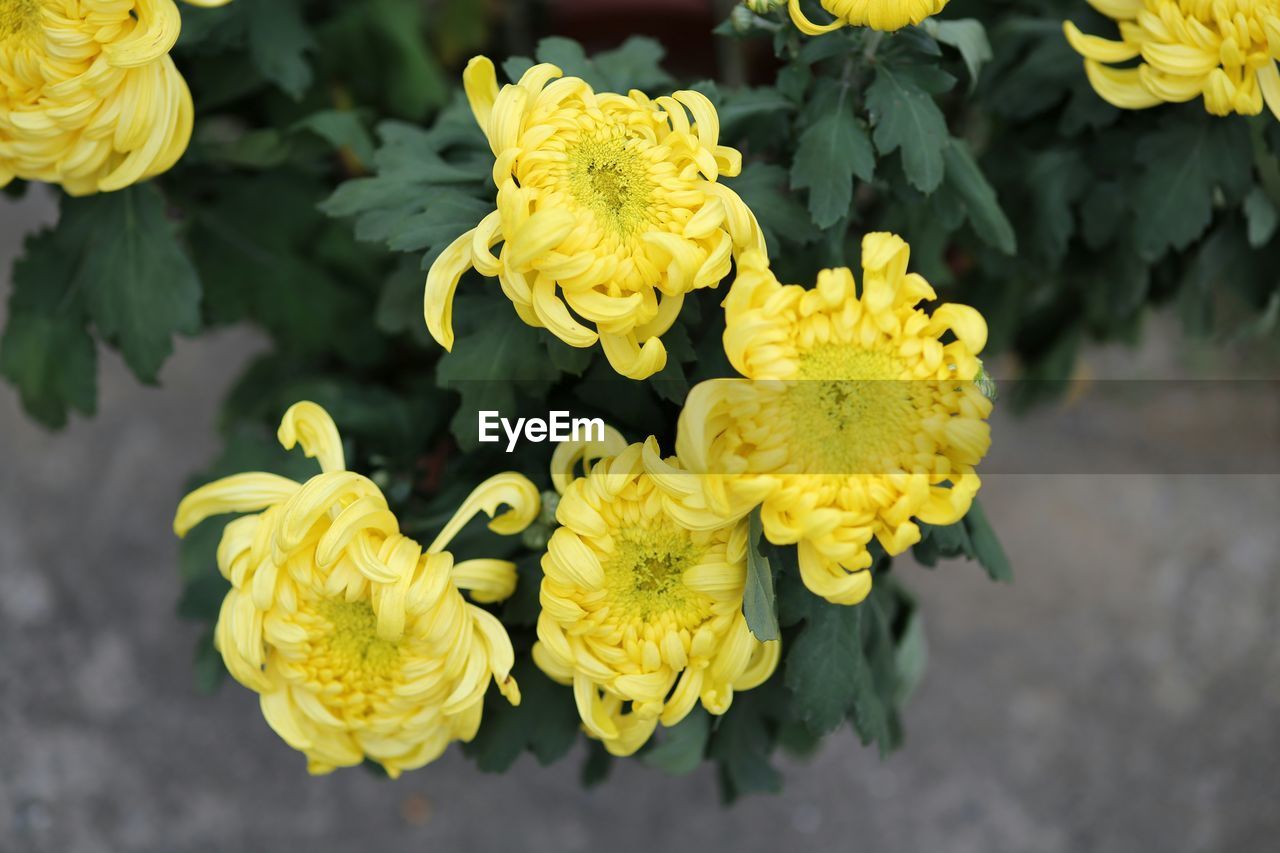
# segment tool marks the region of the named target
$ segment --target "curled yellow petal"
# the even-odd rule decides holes
[[[509,535],[523,531],[537,516],[541,506],[540,495],[535,485],[526,477],[514,472],[507,472],[492,476],[474,489],[450,520],[427,548],[428,553],[440,553],[471,519],[482,512],[490,517],[489,528],[498,534]],[[505,505],[511,507],[507,512],[497,515],[499,507]]]
[[[239,474],[227,477],[201,487],[188,494],[179,504],[173,524],[174,532],[181,537],[197,524],[211,516],[229,513],[255,512],[273,504],[288,500],[300,489],[300,484],[287,478],[272,474],[259,472]]]
[[[336,426],[327,411],[313,402],[301,401],[290,407],[283,416],[278,432],[278,440],[287,451],[300,443],[306,457],[317,459],[323,471],[328,472],[345,470],[345,460],[341,440]]]

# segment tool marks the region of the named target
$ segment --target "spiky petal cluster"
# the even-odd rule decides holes
[[[669,510],[690,528],[721,523],[724,517],[742,517],[759,504],[765,535],[776,544],[798,543],[801,576],[810,590],[835,603],[853,604],[865,598],[871,587],[869,543],[873,536],[895,556],[920,539],[918,521],[946,525],[962,519],[981,483],[974,469],[989,447],[989,403],[976,382],[987,328],[982,316],[967,306],[943,304],[927,315],[916,306],[936,296],[924,278],[907,272],[909,248],[896,234],[867,234],[862,245],[863,282],[860,294],[850,269],[822,270],[815,289],[779,284],[762,257],[745,256],[726,302],[725,351],[742,379],[710,380],[691,390],[680,418],[677,451],[685,467],[701,476],[663,478]]]
[[[358,473],[346,471],[340,437],[326,411],[305,401],[292,407],[283,418],[278,435],[286,450],[297,444],[319,461],[323,472],[302,483],[268,473],[245,473],[218,480],[187,495],[178,508],[173,528],[181,536],[206,517],[230,512],[249,513],[227,524],[217,554],[219,569],[231,585],[216,625],[215,642],[232,677],[258,694],[266,721],[290,746],[306,754],[310,773],[324,773],[371,758],[393,776],[435,760],[452,740],[470,741],[480,725],[484,695],[491,679],[513,704],[519,703],[519,689],[510,674],[514,655],[507,633],[494,616],[463,599],[465,589],[479,602],[498,601],[513,592],[516,578],[513,563],[485,559],[456,562],[445,548],[467,521],[482,511],[493,517],[501,504],[512,508],[490,522],[490,528],[505,535],[521,531],[538,514],[540,499],[535,486],[519,474],[497,474],[476,489],[428,548],[403,535],[378,486]]]
[[[1280,74],[1275,63],[1280,57],[1280,0],[1087,0],[1095,9],[1118,22],[1120,41],[1082,33],[1070,20],[1064,23],[1065,34],[1072,47],[1085,57],[1085,70],[1095,91],[1106,101],[1123,109],[1141,109],[1167,102],[1183,102],[1202,97],[1205,110],[1216,115],[1261,113],[1264,103],[1280,118]],[[1136,67],[1111,67],[1138,59]]]
[[[492,175],[497,189],[497,209],[448,247],[433,264],[426,282],[424,309],[428,330],[448,350],[453,344],[451,305],[461,275],[472,266],[485,276],[496,276],[523,321],[546,328],[571,346],[586,348],[599,342],[612,366],[621,374],[641,380],[665,366],[666,352],[660,338],[676,320],[687,292],[716,285],[729,273],[732,258],[745,248],[765,249],[759,226],[739,197],[718,179],[740,173],[740,152],[719,144],[719,119],[710,101],[700,93],[686,90],[652,100],[635,89],[627,95],[595,92],[587,83],[545,63],[530,68],[517,83],[498,88],[494,66],[479,56],[470,62],[463,79],[473,111],[496,157]]]
[[[807,35],[820,35],[847,26],[862,26],[881,31],[894,31],[910,25],[917,25],[926,18],[940,12],[949,0],[821,0],[822,7],[836,18],[828,24],[818,24],[808,19],[801,7],[801,0],[789,0],[788,7],[791,18],[797,27]]]
[[[0,0],[0,187],[17,178],[57,183],[73,196],[115,190],[168,170],[186,150],[192,128],[193,108],[189,89],[168,54],[181,29],[179,13],[173,0]]]
[[[568,443],[558,446],[552,465],[553,478],[562,496],[555,515],[561,525],[552,536],[542,563],[544,574],[534,660],[553,680],[572,685],[584,728],[614,755],[630,755],[646,742],[658,724],[674,726],[699,702],[714,715],[728,710],[735,691],[757,686],[771,675],[778,661],[779,641],[760,643],[749,632],[742,611],[746,569],[747,524],[730,522],[703,530],[688,530],[664,510],[662,496],[650,471],[673,477],[681,474],[673,460],[660,460],[655,442],[628,445],[612,430],[602,444]],[[572,479],[578,461],[588,462],[586,476]]]

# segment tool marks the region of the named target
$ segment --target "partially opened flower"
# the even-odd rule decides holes
[[[1088,0],[1091,6],[1118,23],[1120,41],[1082,33],[1070,20],[1064,23],[1065,34],[1072,47],[1085,57],[1085,69],[1092,87],[1106,101],[1123,109],[1142,109],[1166,102],[1186,102],[1201,96],[1206,110],[1216,115],[1261,113],[1264,103],[1280,118],[1280,74],[1275,63],[1280,56],[1280,0]],[[1134,67],[1112,67],[1136,59],[1141,61]]]
[[[231,585],[216,625],[215,642],[231,675],[259,695],[266,722],[292,747],[306,754],[310,773],[324,773],[371,758],[393,776],[435,760],[452,740],[470,741],[480,725],[484,695],[491,679],[513,704],[519,704],[519,689],[510,674],[514,655],[507,633],[494,616],[463,599],[465,589],[479,602],[498,601],[514,591],[515,567],[506,561],[482,559],[456,563],[445,547],[465,524],[482,510],[493,518],[489,528],[506,535],[522,531],[538,513],[540,500],[535,486],[517,473],[498,474],[479,486],[427,548],[403,535],[379,488],[363,475],[346,471],[340,437],[326,411],[305,401],[292,407],[283,418],[278,436],[286,450],[299,443],[323,470],[304,484],[269,473],[241,473],[201,487],[180,502],[173,528],[181,536],[206,517],[229,512],[249,513],[227,524],[217,555],[219,569]],[[503,503],[512,509],[494,517]]]
[[[646,742],[659,722],[666,727],[680,722],[699,701],[713,715],[728,710],[735,691],[757,686],[771,675],[778,661],[779,641],[758,642],[748,630],[742,609],[746,570],[747,524],[732,521],[704,530],[688,530],[664,510],[662,496],[647,469],[646,457],[664,471],[678,463],[658,459],[656,443],[628,445],[612,430],[602,444],[570,443],[559,445],[552,461],[553,478],[562,496],[555,515],[561,525],[552,536],[542,563],[544,574],[534,660],[553,680],[572,685],[584,728],[614,755],[631,755]],[[580,460],[587,465],[587,475],[574,480],[572,473]]]
[[[799,0],[789,0],[788,9],[791,17],[796,26],[807,35],[820,35],[847,26],[863,26],[882,31],[894,31],[910,25],[917,25],[926,18],[940,12],[949,0],[821,0],[822,8],[834,16],[836,20],[823,24],[815,23],[806,16]]]
[[[946,303],[927,315],[916,306],[936,296],[923,277],[906,273],[910,248],[896,235],[875,232],[863,238],[861,294],[849,268],[821,271],[814,289],[778,284],[762,256],[745,256],[726,302],[725,350],[735,369],[747,379],[710,380],[691,390],[680,418],[677,451],[682,464],[700,476],[662,477],[670,511],[690,528],[720,524],[723,517],[742,517],[759,504],[766,538],[777,544],[798,544],[801,575],[808,589],[838,604],[861,602],[871,588],[869,543],[874,535],[891,556],[902,552],[921,538],[917,520],[942,526],[962,519],[981,483],[974,468],[988,450],[990,404],[976,381],[982,368],[977,356],[986,341],[986,324],[976,310]]]
[[[0,187],[17,178],[57,183],[74,196],[119,189],[170,169],[186,149],[192,129],[193,109],[189,89],[168,54],[180,32],[179,12],[173,0],[0,0]]]
[[[485,276],[496,276],[520,317],[529,325],[545,327],[572,347],[589,347],[599,341],[612,367],[629,378],[643,379],[664,367],[667,353],[659,338],[675,322],[686,294],[697,288],[714,287],[729,273],[732,257],[745,248],[765,249],[754,215],[719,178],[740,173],[740,152],[719,144],[719,119],[709,99],[688,90],[652,100],[634,89],[627,95],[594,92],[588,84],[547,63],[531,67],[516,84],[498,88],[494,66],[481,56],[470,62],[463,79],[473,111],[496,157],[492,175],[497,188],[497,209],[449,246],[434,263],[427,278],[424,309],[428,330],[447,349],[453,348],[452,301],[461,275],[472,266]]]

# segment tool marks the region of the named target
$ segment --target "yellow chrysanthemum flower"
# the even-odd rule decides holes
[[[667,354],[659,338],[674,323],[686,292],[716,285],[728,274],[732,257],[747,247],[765,251],[760,228],[740,198],[717,179],[740,173],[741,154],[720,144],[717,112],[705,96],[689,90],[651,100],[636,89],[625,95],[594,92],[588,84],[547,63],[531,67],[516,84],[498,89],[494,65],[478,56],[467,67],[463,82],[475,116],[496,157],[492,175],[497,188],[497,209],[444,250],[428,272],[424,304],[427,329],[447,349],[453,348],[452,301],[460,277],[469,267],[498,280],[526,324],[545,327],[572,347],[590,347],[598,341],[617,372],[641,380],[664,367]],[[502,242],[496,258],[491,248]]]
[[[1120,42],[1082,33],[1071,21],[1064,22],[1065,35],[1073,48],[1085,57],[1086,76],[1101,98],[1122,109],[1142,109],[1166,102],[1184,102],[1202,96],[1206,111],[1216,115],[1240,114],[1255,115],[1262,111],[1264,100],[1273,114],[1280,118],[1280,76],[1275,61],[1280,58],[1280,0],[1087,0],[1095,9],[1118,22]],[[1110,65],[1140,59],[1137,67],[1115,68]]]
[[[926,18],[940,12],[949,0],[821,0],[822,7],[836,18],[828,24],[818,24],[808,19],[802,10],[800,0],[789,0],[788,9],[793,22],[804,34],[814,36],[830,32],[845,26],[862,26],[881,31],[895,31],[904,27],[918,24]]]
[[[760,504],[764,533],[774,544],[798,543],[800,571],[808,589],[835,603],[854,604],[866,597],[871,586],[869,543],[873,535],[892,556],[920,541],[916,520],[941,526],[964,517],[981,482],[973,469],[988,450],[990,404],[977,383],[987,331],[982,315],[970,307],[945,303],[928,315],[915,306],[936,296],[922,276],[907,273],[909,247],[898,235],[875,233],[865,236],[862,248],[863,282],[861,295],[848,268],[820,271],[815,289],[779,284],[762,257],[746,255],[726,301],[725,351],[736,370],[748,379],[708,380],[690,391],[680,418],[677,451],[686,468],[702,476],[662,477],[670,511],[689,527],[719,524],[724,516],[742,517]]]
[[[179,34],[180,18],[174,0],[0,0],[0,187],[17,178],[61,184],[73,196],[116,190],[168,170],[186,150],[192,128],[193,108],[189,89],[168,54]]]
[[[282,419],[278,437],[286,450],[298,443],[323,471],[303,484],[269,473],[241,473],[198,488],[180,503],[173,527],[180,537],[209,515],[252,512],[227,524],[217,555],[219,568],[231,585],[217,623],[214,640],[231,675],[258,694],[267,723],[291,746],[307,755],[309,772],[319,774],[373,759],[392,776],[435,760],[452,740],[470,741],[480,725],[484,695],[490,678],[513,704],[519,704],[519,690],[510,672],[515,657],[506,631],[494,616],[465,600],[459,590],[470,590],[475,601],[492,602],[509,596],[517,582],[513,563],[484,559],[455,563],[445,548],[467,521],[482,511],[493,517],[489,528],[506,535],[521,532],[540,511],[537,487],[516,473],[498,474],[477,488],[427,549],[402,534],[378,486],[359,474],[346,471],[341,441],[329,415],[313,402],[294,405]],[[512,509],[493,518],[500,504]]]
[[[660,460],[654,440],[629,446],[611,429],[603,443],[565,443],[556,448],[551,473],[561,497],[556,513],[559,523],[542,561],[541,611],[533,655],[538,666],[556,681],[572,685],[584,728],[614,755],[631,755],[647,741],[659,722],[668,727],[683,719],[698,701],[713,715],[728,710],[735,692],[762,684],[777,666],[780,642],[761,643],[750,633],[742,612],[746,569],[747,523],[731,522],[703,530],[688,530],[665,510],[650,468],[671,476],[677,462]],[[579,460],[589,469],[586,477],[572,479]]]

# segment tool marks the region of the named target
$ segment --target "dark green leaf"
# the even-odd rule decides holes
[[[875,158],[870,141],[854,116],[849,98],[839,97],[833,106],[801,134],[792,167],[791,180],[793,188],[809,190],[809,210],[818,228],[828,228],[848,214],[853,194],[853,176],[869,182],[875,169]]]
[[[922,23],[925,31],[944,44],[957,48],[966,66],[970,76],[970,92],[976,87],[982,67],[992,58],[992,50],[984,27],[981,22],[975,19],[943,20],[928,18]]]
[[[987,519],[980,503],[975,499],[963,521],[973,545],[974,555],[993,580],[1007,582],[1013,581],[1013,571],[1007,556]]]
[[[14,265],[7,323],[0,345],[0,372],[16,387],[27,411],[44,425],[55,428],[65,425],[69,409],[92,415],[96,407],[96,348],[87,328],[88,322],[81,289],[74,279],[77,256],[61,231],[46,231],[27,239],[24,255]]]
[[[994,190],[983,174],[964,141],[952,138],[944,151],[946,180],[964,202],[967,216],[976,234],[989,245],[1008,255],[1015,254],[1017,246],[1016,237],[1012,226],[1000,206]]]
[[[163,198],[152,184],[141,184],[116,192],[65,201],[58,229],[67,251],[77,253],[72,286],[83,292],[87,309],[102,337],[118,347],[132,370],[145,382],[154,382],[161,366],[172,350],[173,333],[192,334],[199,330],[201,289],[195,270],[177,239],[173,223],[166,217]]]
[[[760,551],[760,543],[763,537],[760,510],[757,506],[750,514],[747,550],[747,575],[743,601],[743,611],[748,627],[757,640],[762,642],[778,640],[780,636],[774,592],[773,576],[769,561]]]
[[[1280,222],[1275,206],[1267,194],[1261,188],[1255,187],[1246,198],[1244,211],[1248,225],[1248,240],[1251,247],[1258,248],[1269,242]]]
[[[701,764],[711,732],[711,716],[700,707],[696,707],[680,723],[669,729],[663,729],[664,734],[658,744],[641,754],[641,761],[647,765],[661,770],[671,775],[686,775],[697,769]]]
[[[765,700],[761,688],[736,695],[730,709],[719,721],[708,748],[708,755],[719,763],[722,787],[728,800],[752,793],[775,793],[781,790],[782,778],[770,762],[774,739],[769,722],[765,715]]]
[[[338,149],[347,148],[363,164],[372,164],[374,153],[374,146],[372,138],[356,113],[349,110],[324,110],[312,114],[294,125],[295,130],[305,130],[314,133],[327,141]]]
[[[304,55],[316,45],[303,18],[299,0],[238,0],[246,9],[250,57],[254,65],[263,76],[296,100],[301,99],[312,80],[312,70]]]
[[[792,644],[786,659],[785,682],[793,694],[799,714],[814,734],[824,734],[838,727],[848,714],[858,693],[875,690],[860,641],[861,621],[866,608],[862,606],[849,606],[818,602],[812,609],[802,632]]]
[[[1230,196],[1246,193],[1250,174],[1248,130],[1243,122],[1203,115],[1188,121],[1177,114],[1143,137],[1137,148],[1136,158],[1143,171],[1138,181],[1134,206],[1139,213],[1135,220],[1135,236],[1139,253],[1148,261],[1158,260],[1169,249],[1184,249],[1205,232],[1212,218],[1214,190],[1220,188]]]
[[[943,153],[948,141],[946,122],[931,93],[941,90],[946,84],[946,78],[926,68],[912,67],[895,68],[882,63],[877,68],[875,78],[866,93],[866,101],[874,128],[874,142],[882,156],[901,149],[904,171],[910,184],[925,193],[930,193],[941,183],[944,173]]]

